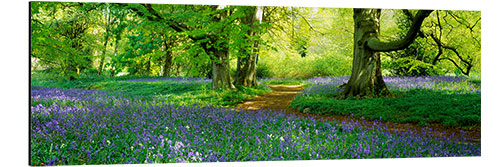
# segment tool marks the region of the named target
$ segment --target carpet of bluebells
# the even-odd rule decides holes
[[[104,91],[32,87],[31,94],[31,165],[92,164],[164,163],[189,162],[259,161],[286,160],[348,159],[371,158],[432,157],[481,156],[481,145],[465,144],[452,137],[445,139],[432,137],[439,132],[431,130],[421,133],[410,131],[390,132],[384,123],[378,123],[364,129],[364,122],[347,123],[343,122],[329,122],[287,114],[282,111],[271,112],[266,110],[250,111],[238,111],[234,109],[208,106],[183,106],[153,99],[146,100]],[[316,79],[318,83],[322,79]]]
[[[191,78],[175,77],[172,77],[168,78],[148,78],[130,79],[125,81],[125,82],[142,81],[146,82],[161,81],[173,81],[185,83],[200,82],[211,82],[211,79],[205,78]]]
[[[436,76],[414,77],[393,77],[384,77],[384,80],[388,89],[392,91],[426,90],[432,91],[436,91],[463,94],[480,94],[481,91],[480,88],[475,87],[471,84],[466,82],[467,78],[463,77],[447,76]],[[310,84],[311,86],[305,89],[301,95],[302,96],[322,96],[335,95],[344,90],[338,86],[348,82],[350,76],[344,76],[342,77],[324,77],[312,78],[306,81],[306,82]]]

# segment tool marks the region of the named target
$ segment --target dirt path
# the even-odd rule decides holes
[[[296,95],[300,94],[303,88],[299,85],[267,85],[274,90],[274,91],[244,102],[238,105],[238,108],[242,110],[248,110],[271,109],[270,111],[283,110],[287,113],[307,117],[312,117],[319,120],[345,122],[364,122],[363,126],[370,127],[377,122],[371,120],[354,118],[346,116],[310,114],[300,112],[294,109],[288,108],[289,103],[294,99]],[[450,128],[437,124],[432,124],[427,127],[422,127],[411,124],[401,124],[386,122],[387,127],[392,131],[405,131],[410,129],[415,130],[419,133],[426,131],[437,131],[442,133],[435,135],[447,138],[446,137],[452,136],[461,139],[468,143],[480,144],[481,139],[480,126],[469,130],[463,130],[456,128]]]
[[[290,103],[295,97],[297,95],[301,92],[303,88],[298,85],[267,85],[275,91],[257,97],[254,99],[245,102],[238,105],[238,109],[256,110],[261,109],[284,110],[288,109],[287,107]]]

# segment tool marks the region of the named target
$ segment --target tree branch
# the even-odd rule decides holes
[[[164,17],[154,9],[151,5],[152,4],[140,4],[145,8],[146,8],[147,13],[146,13],[142,10],[133,7],[127,6],[127,8],[133,11],[137,14],[142,17],[146,17],[147,19],[151,21],[158,22],[163,21],[166,25],[174,30],[174,31],[179,32],[183,32],[192,31],[192,29],[187,26],[172,19]],[[188,37],[193,40],[195,41],[205,39],[209,36],[207,34],[203,34],[199,36],[197,36],[189,35]],[[122,5],[126,6],[126,4],[119,4]]]
[[[433,60],[432,64],[435,65],[436,65],[436,64],[439,59],[439,58],[443,52],[442,51],[442,47],[443,49],[441,41],[436,38],[434,34],[430,34],[431,38],[434,40],[438,47],[438,53]]]
[[[320,32],[315,29],[314,28],[307,19],[307,17],[306,19],[303,15],[299,14],[298,14],[307,24],[311,30],[322,35],[324,35],[324,33]]]
[[[412,22],[414,19],[414,17],[408,9],[402,9],[403,13],[407,16],[410,22]],[[424,38],[425,36],[425,34],[421,31],[420,30],[416,33],[418,33],[418,37]]]
[[[432,63],[434,66],[437,62],[437,61],[445,59],[451,61],[463,74],[468,75],[469,75],[470,69],[471,69],[473,65],[471,60],[466,60],[463,58],[455,47],[448,46],[443,44],[434,34],[430,34],[431,38],[434,40],[438,47],[439,51]],[[465,72],[453,59],[447,57],[443,58],[439,58],[442,54],[443,53],[442,48],[450,50],[455,53],[455,54],[462,62],[466,63],[466,68]]]
[[[164,17],[155,10],[151,5],[152,4],[142,4],[150,13],[160,20],[162,20],[166,21],[166,24],[173,29],[178,32],[180,32],[189,31],[190,29],[185,25],[174,21],[174,20],[167,18]]]
[[[367,41],[366,45],[372,50],[380,52],[384,52],[400,50],[405,48],[409,46],[415,39],[416,38],[424,19],[428,16],[429,16],[432,11],[433,10],[420,10],[414,18],[412,22],[412,25],[409,30],[405,38],[396,41],[386,42],[381,41],[376,37],[372,37]]]
[[[465,63],[469,66],[473,66],[472,65],[470,60],[465,60],[459,53],[456,48],[449,46],[447,46],[443,45],[443,48],[448,49],[454,52],[461,61]]]
[[[444,58],[438,59],[440,60],[446,60],[444,59],[451,61],[462,73],[467,75],[465,71],[452,59],[447,57]]]

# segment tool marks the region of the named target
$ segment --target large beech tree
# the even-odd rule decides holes
[[[430,10],[420,10],[413,19],[410,29],[404,38],[398,40],[387,42],[379,40],[380,28],[380,23],[381,9],[353,9],[354,25],[354,41],[352,73],[350,78],[341,95],[344,98],[353,96],[359,98],[378,96],[392,97],[393,95],[387,88],[382,76],[380,52],[386,52],[400,50],[409,46],[415,39],[419,31],[423,21],[432,11]]]
[[[263,7],[251,6],[238,8],[244,12],[245,16],[241,19],[242,29],[244,33],[242,43],[240,49],[240,55],[237,60],[237,67],[236,71],[235,84],[238,85],[250,87],[257,85],[257,77],[256,73],[259,48],[260,37],[260,33],[257,27],[262,21]]]
[[[201,27],[185,24],[184,23],[165,16],[160,13],[150,4],[141,4],[140,7],[133,5],[128,5],[127,7],[138,14],[139,16],[146,17],[149,21],[160,22],[177,32],[186,34],[188,38],[194,42],[199,44],[206,54],[210,55],[212,63],[212,89],[222,90],[223,89],[235,89],[235,87],[231,81],[229,70],[229,51],[227,33],[224,33],[226,29],[230,27],[230,25],[228,25],[231,21],[229,17],[232,9],[228,9],[223,6],[206,6],[209,12],[208,17],[210,27]],[[211,31],[201,32],[204,28],[212,30]],[[198,26],[204,26],[199,24]]]
[[[61,79],[76,79],[81,76],[110,74],[111,76],[132,74],[171,77],[207,77],[212,79],[212,88],[217,90],[232,89],[236,86],[251,87],[256,85],[257,77],[277,77],[304,78],[320,76],[339,76],[352,74],[344,92],[340,93],[338,98],[354,97],[365,98],[369,96],[392,96],[386,87],[381,74],[381,66],[386,65],[387,72],[393,75],[408,75],[415,76],[453,74],[475,75],[480,71],[481,47],[480,42],[481,16],[480,12],[462,11],[419,11],[400,10],[403,12],[383,11],[376,9],[341,9],[321,8],[202,5],[132,4],[35,2],[31,5],[31,54],[34,70],[48,72]],[[383,15],[393,16],[387,23],[379,23]],[[388,43],[379,39],[390,39]]]
[[[211,8],[214,13],[211,18],[213,22],[220,23],[216,26],[221,28],[215,28],[215,32],[208,32],[209,37],[208,43],[204,42],[202,46],[207,53],[212,56],[212,89],[219,90],[231,89],[235,89],[235,87],[231,81],[229,59],[229,50],[227,32],[223,32],[231,25],[227,25],[232,21],[228,20],[231,10],[220,10],[225,8],[225,6],[211,6]]]
[[[92,44],[87,34],[92,20],[85,14],[91,15],[95,8],[93,4],[73,3],[54,3],[34,2],[30,4],[33,12],[30,17],[31,31],[31,56],[37,59],[48,68],[50,72],[61,78],[72,80],[77,79],[79,75],[87,69],[91,67],[91,57],[90,55]]]

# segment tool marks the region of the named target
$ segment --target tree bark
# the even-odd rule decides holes
[[[384,52],[395,51],[407,48],[415,39],[420,31],[420,28],[422,24],[424,19],[428,16],[429,16],[432,11],[433,10],[420,10],[414,18],[413,17],[412,25],[404,38],[399,40],[387,42],[382,41],[379,39],[379,35],[374,36],[370,36],[370,37],[366,42],[366,44],[371,50],[380,52]],[[380,9],[378,10],[379,16],[377,19],[377,22],[379,22],[380,16]],[[360,10],[368,10],[366,9],[357,9]]]
[[[100,61],[98,69],[98,76],[101,76],[104,64],[106,51],[106,47],[108,42],[108,35],[106,35],[105,39],[104,48],[102,52],[102,54],[100,58]]]
[[[108,11],[107,10],[107,15],[105,27],[105,38],[104,47],[103,49],[101,58],[98,70],[98,76],[101,76],[104,64],[106,53],[106,49],[108,42],[110,34],[111,25],[113,21],[111,15],[112,14]],[[110,9],[108,8],[107,8],[108,10]]]
[[[214,49],[215,60],[213,60],[212,67],[212,89],[215,90],[224,90],[235,89],[235,87],[231,81],[231,79],[229,71],[229,61],[228,48],[224,48],[222,49]]]
[[[255,30],[257,21],[261,21],[262,15],[262,7],[252,6],[254,7],[248,7],[246,11],[247,16],[241,19],[242,24],[247,25],[247,29],[245,33],[249,36],[244,36],[244,40],[243,40],[246,45],[243,45],[240,49],[240,53],[243,54],[239,56],[237,60],[237,68],[235,82],[236,85],[244,86],[249,87],[256,86],[257,84],[256,72],[257,66],[258,52],[259,40],[250,37],[256,37],[260,34]]]
[[[414,19],[411,27],[405,38],[397,41],[387,42],[383,42],[379,40],[380,28],[380,21],[381,9],[353,9],[354,14],[353,15],[355,24],[354,27],[354,44],[353,63],[351,76],[344,90],[340,95],[341,98],[354,97],[359,98],[382,97],[393,97],[393,95],[387,88],[382,76],[380,53],[378,52],[384,52],[393,51],[406,48],[408,46],[413,42],[417,35],[423,20],[429,15],[431,11],[419,11],[417,15]]]
[[[151,60],[152,56],[150,56],[147,58],[146,67],[146,73],[145,71],[146,75],[150,75],[151,73]]]
[[[380,25],[379,21],[381,13],[381,9],[354,9],[354,20],[355,24],[354,37],[354,50],[352,74],[342,94],[343,97],[355,96],[358,97],[368,97],[381,94],[386,96],[391,95],[390,91],[387,88],[382,78],[381,69],[380,53],[370,49],[365,43],[372,37],[378,38],[379,34]]]
[[[237,63],[237,69],[235,81],[235,85],[238,85],[248,87],[252,87],[257,85],[256,71],[257,65],[257,56],[250,56],[246,57],[242,57],[238,58]]]
[[[118,46],[119,42],[118,38],[115,38],[115,43],[114,50],[113,55],[114,53],[114,58],[115,60],[118,55]],[[119,61],[115,61],[117,62],[113,63],[110,73],[110,76],[113,77],[114,77],[116,72],[116,68],[117,64],[115,63],[119,63]]]
[[[165,51],[166,52],[165,55],[163,70],[163,76],[166,77],[170,76],[170,69],[172,65],[172,53],[170,49],[171,43],[167,41],[171,39],[165,39],[164,43]]]
[[[228,40],[226,36],[219,34],[224,31],[227,25],[223,25],[222,28],[216,31],[221,31],[216,35],[212,35],[208,36],[210,42],[208,43],[203,43],[203,47],[205,51],[210,51],[206,54],[213,54],[212,65],[212,90],[226,90],[235,89],[235,87],[231,81],[229,59],[229,55]],[[223,23],[224,21],[230,14],[226,11],[222,11],[214,15],[213,20],[216,22]],[[224,8],[224,6],[219,6],[216,8],[212,8],[213,11]],[[213,46],[208,47],[209,44]]]

